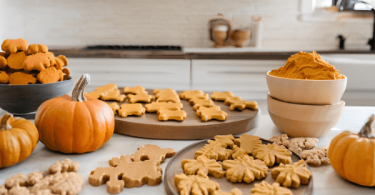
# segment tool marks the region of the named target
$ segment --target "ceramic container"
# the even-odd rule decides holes
[[[231,37],[235,42],[235,46],[238,47],[243,47],[243,45],[250,37],[250,30],[246,29],[244,30],[234,30],[232,34],[231,33]]]
[[[343,79],[335,80],[314,80],[292,79],[273,76],[268,74],[271,72],[267,72],[266,79],[267,83],[271,96],[275,98],[286,102],[303,104],[326,105],[331,105],[339,102],[346,88],[347,82],[347,76]]]
[[[224,46],[224,42],[226,39],[228,35],[229,34],[225,31],[217,30],[213,30],[212,33],[212,37],[215,42],[214,48],[215,47],[222,47]]]
[[[291,137],[314,137],[318,138],[323,136],[330,131],[331,128],[335,126],[341,117],[345,103],[344,101],[339,101],[338,103],[331,105],[306,105],[291,103],[284,102],[276,99],[272,97],[268,93],[267,100],[268,110],[271,118],[277,128],[282,132],[286,134]]]
[[[73,86],[73,80],[69,77],[65,77],[64,81],[56,82],[57,83],[41,84],[18,85],[0,84],[0,108],[4,110],[13,114],[18,115],[30,114],[34,113],[43,102],[52,98],[58,97],[63,95],[71,91]]]

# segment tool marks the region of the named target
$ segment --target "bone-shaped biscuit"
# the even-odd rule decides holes
[[[27,57],[25,53],[26,52],[16,52],[18,53],[14,53],[10,54],[7,60],[8,62],[8,66],[13,69],[18,70],[24,69],[24,61],[25,61]]]
[[[165,161],[165,158],[169,158],[175,155],[176,153],[176,151],[170,148],[163,148],[163,149],[156,145],[142,145],[132,156],[132,158],[134,162],[138,162],[146,160],[157,161],[159,165]]]
[[[184,90],[183,92],[179,94],[181,99],[188,99],[188,100],[194,97],[195,96],[204,95],[204,92],[200,90]]]
[[[33,55],[27,56],[27,57],[23,64],[25,72],[26,71],[30,71],[35,70],[42,71],[46,68],[50,67],[50,61],[49,56],[45,53],[38,53]]]
[[[153,102],[149,104],[144,105],[148,113],[149,112],[156,112],[160,109],[163,108],[171,110],[181,110],[183,108],[183,104],[181,103],[175,103],[159,102]]]
[[[196,115],[200,117],[202,112],[203,110],[203,112],[210,111],[219,111],[221,110],[220,106],[217,106],[207,107],[202,106],[198,108],[196,112]]]
[[[2,50],[8,53],[16,53],[18,51],[25,51],[27,48],[28,42],[26,40],[19,38],[21,39],[6,39],[2,44]]]
[[[162,96],[173,96],[177,98],[179,98],[178,94],[176,92],[168,91],[163,91],[165,92],[160,92],[155,94],[155,97],[158,98]]]
[[[115,100],[119,102],[124,102],[126,98],[126,95],[121,95],[119,90],[108,90],[110,91],[106,91],[101,94],[101,99],[104,100]]]
[[[258,110],[258,105],[256,101],[239,100],[233,100],[231,101],[230,110],[245,110],[243,109],[248,108],[252,110]]]
[[[211,96],[210,96],[213,100],[220,101],[226,101],[224,100],[228,97],[233,97],[234,95],[233,93],[229,91],[223,92],[214,92],[216,91],[212,92]]]
[[[177,96],[169,94],[168,94],[164,94],[159,96],[158,97],[156,101],[157,102],[171,102],[176,103],[181,102],[180,98],[176,95]]]
[[[29,55],[39,53],[47,53],[48,51],[48,47],[46,45],[42,44],[32,44],[30,45],[29,45],[26,51],[27,54]]]
[[[162,93],[166,93],[171,92],[176,94],[178,93],[174,90],[170,88],[166,88],[168,89],[155,89],[153,90],[154,94]]]
[[[234,100],[242,100],[242,98],[238,96],[233,96],[235,97],[227,97],[224,102],[224,104],[230,106]]]
[[[200,117],[202,121],[208,121],[213,119],[220,120],[226,120],[228,115],[226,112],[220,110],[212,109],[204,109],[201,107],[199,108],[200,112]]]
[[[129,103],[133,103],[142,102],[148,103],[152,101],[154,98],[154,96],[145,94],[140,94],[136,95],[130,94],[126,96],[129,98]]]
[[[123,104],[121,105],[121,109],[118,110],[118,115],[122,117],[126,117],[130,115],[134,115],[139,116],[143,115],[145,113],[145,109],[142,104],[138,103],[134,103],[136,104]]]
[[[129,87],[128,86],[124,88],[123,91],[126,94],[148,94],[144,87],[141,86]]]
[[[182,121],[186,119],[186,112],[182,110],[174,110],[164,109],[160,109],[157,111],[158,115],[158,120],[162,121],[173,120]]]
[[[193,110],[198,110],[198,108],[203,106],[204,107],[210,107],[214,106],[214,104],[212,100],[208,99],[197,99],[193,98],[195,99],[190,99],[189,101],[193,106]]]
[[[109,105],[114,113],[115,116],[117,114],[119,109],[120,109],[120,106],[115,102],[114,102],[110,104]]]
[[[2,56],[0,56],[0,69],[5,68],[8,64],[8,62],[6,58]]]
[[[97,87],[96,90],[97,91],[103,92],[111,90],[116,90],[119,88],[113,83],[109,83],[111,84],[107,84],[104,86]]]

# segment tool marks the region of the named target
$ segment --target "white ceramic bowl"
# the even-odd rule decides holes
[[[331,105],[339,102],[346,88],[347,82],[347,76],[343,79],[335,80],[315,80],[293,79],[278,77],[270,75],[268,71],[266,77],[268,87],[270,92],[271,96],[275,98],[286,102],[303,104],[326,105]]]
[[[345,103],[344,101],[339,101],[338,103],[331,105],[306,105],[290,103],[285,102],[272,98],[268,93],[267,100],[268,110],[271,118],[277,128],[282,132],[286,134],[291,137],[314,137],[318,138],[323,136],[330,131],[331,128],[335,126],[341,117]]]

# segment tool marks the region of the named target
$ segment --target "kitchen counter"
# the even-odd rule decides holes
[[[83,175],[84,181],[84,185],[80,195],[103,194],[108,194],[105,185],[98,187],[91,186],[88,182],[88,177],[91,171],[98,167],[107,167],[109,159],[123,155],[132,155],[141,145],[148,144],[155,144],[163,148],[168,147],[172,148],[178,151],[191,144],[196,142],[196,140],[182,140],[178,141],[164,140],[155,140],[132,137],[118,134],[114,134],[112,138],[101,148],[95,152],[83,154],[63,154],[51,151],[45,148],[43,144],[39,142],[36,148],[29,158],[18,164],[8,168],[0,169],[0,184],[4,183],[5,179],[17,173],[27,174],[36,171],[42,171],[47,172],[48,168],[56,161],[70,158],[74,161],[78,161],[81,166],[79,173]],[[318,167],[312,167],[313,179],[313,194],[318,195],[332,194],[349,195],[355,194],[357,195],[374,194],[374,188],[364,187],[348,182],[340,177],[333,169],[330,165]],[[319,139],[318,147],[329,145],[330,141],[338,134],[345,130],[349,130],[357,133],[371,114],[375,113],[375,107],[350,107],[346,106],[344,110],[342,117],[338,124],[325,136]],[[259,127],[246,133],[259,136],[267,139],[273,136],[281,134],[276,128],[268,115],[261,115],[260,120]],[[138,188],[125,188],[121,194],[138,194],[142,195],[157,194],[165,194],[164,185],[163,183],[157,186],[149,186],[145,185]],[[167,159],[162,165],[163,171],[170,159]],[[245,195],[249,192],[243,192]]]
[[[240,48],[227,47],[223,48],[184,48],[183,51],[132,51],[110,50],[87,50],[79,48],[71,49],[50,49],[56,55],[64,55],[71,59],[73,57],[78,58],[122,58],[145,59],[239,59],[246,60],[244,59],[257,60],[286,60],[292,55],[298,52],[298,50],[293,51],[277,50],[264,49],[248,48]],[[375,54],[375,53],[370,51],[364,50],[328,50],[326,51],[316,51],[320,54]]]

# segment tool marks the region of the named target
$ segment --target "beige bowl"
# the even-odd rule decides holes
[[[343,79],[337,80],[314,80],[292,79],[273,76],[268,74],[271,72],[267,72],[266,78],[268,87],[270,92],[271,96],[275,98],[286,102],[303,104],[326,105],[331,105],[339,102],[346,88],[347,82],[347,76]]]
[[[330,131],[330,129],[336,125],[340,118],[342,114],[345,103],[344,101],[339,101],[338,103],[331,105],[306,105],[290,103],[285,102],[272,98],[268,93],[267,100],[268,110],[271,118],[277,128],[282,132],[286,134],[291,137],[314,137],[318,138],[323,136]]]

